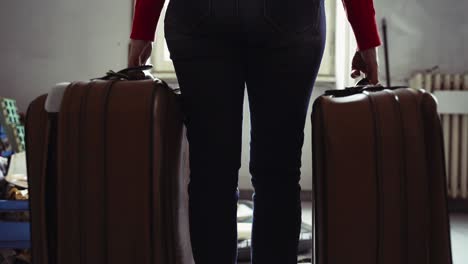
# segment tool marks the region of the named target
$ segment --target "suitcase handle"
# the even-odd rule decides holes
[[[144,65],[141,66],[126,68],[117,72],[110,70],[107,72],[105,76],[98,78],[90,79],[93,80],[146,80],[148,79],[157,81],[162,83],[170,89],[177,95],[181,95],[180,88],[175,88],[177,89],[172,88],[163,80],[155,78],[152,74],[148,74],[143,71],[152,69],[153,65]]]
[[[393,86],[387,87],[379,85],[370,85],[369,79],[365,78],[360,81],[359,81],[355,87],[347,87],[344,89],[326,90],[323,96],[344,97],[362,93],[363,92],[375,92],[382,91],[387,89],[390,90],[394,90],[402,88],[409,88],[406,86]]]
[[[126,68],[117,72],[110,70],[107,72],[105,76],[99,78],[91,79],[94,80],[113,80],[117,79],[126,80],[137,80],[154,79],[154,77],[150,74],[146,74],[144,71],[152,69],[153,65],[144,65],[142,66]]]

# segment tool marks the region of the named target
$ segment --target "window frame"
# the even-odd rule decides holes
[[[347,71],[340,66],[347,63],[348,59],[340,58],[336,55],[342,56],[343,50],[348,50],[346,47],[352,46],[349,40],[349,26],[346,26],[346,20],[343,16],[344,11],[337,8],[341,5],[341,0],[325,0],[327,27],[327,39],[320,70],[317,79],[317,83],[335,83],[343,78],[340,75]],[[152,72],[160,78],[173,82],[177,80],[174,68],[170,59],[164,34],[164,19],[168,2],[166,1],[159,20],[156,35],[156,39],[154,45],[154,49],[150,61],[155,67]],[[344,29],[337,30],[337,26],[344,26]],[[346,57],[349,57],[348,51],[345,51]],[[345,33],[345,38],[341,35]],[[339,41],[337,46],[337,40]]]

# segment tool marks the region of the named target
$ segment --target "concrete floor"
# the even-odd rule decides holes
[[[451,214],[450,219],[451,217],[451,236],[452,244],[453,264],[468,264],[468,214]]]
[[[451,214],[450,218],[451,222],[451,234],[452,244],[453,264],[468,264],[468,214]],[[312,222],[312,204],[309,202],[305,202],[303,205],[303,212],[302,217],[304,222],[311,224]],[[239,264],[248,264],[248,262],[239,262]],[[304,256],[307,257],[307,255]]]

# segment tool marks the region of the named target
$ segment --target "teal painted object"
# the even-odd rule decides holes
[[[21,152],[25,151],[25,130],[24,126],[20,125],[10,125],[9,127],[11,136],[9,138],[10,142],[15,153]]]
[[[2,115],[4,119],[5,124],[16,125],[21,125],[20,118],[18,114],[18,110],[16,105],[16,101],[14,99],[2,98],[0,96],[0,106],[2,111]]]
[[[25,129],[21,122],[15,100],[6,98],[0,97],[0,123],[7,138],[8,144],[12,147],[12,152],[16,153],[20,152],[25,151]]]

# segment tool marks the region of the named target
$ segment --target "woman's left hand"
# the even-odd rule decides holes
[[[142,40],[137,40],[131,39],[130,46],[130,51],[128,59],[128,67],[135,67],[145,65],[149,58],[150,58],[152,50],[152,45],[153,45],[152,41]]]
[[[379,84],[379,68],[377,56],[377,47],[376,47],[365,50],[359,51],[358,50],[355,54],[352,61],[352,68],[351,77],[354,79],[360,77],[363,73],[365,78],[369,79],[370,84],[375,85]]]

